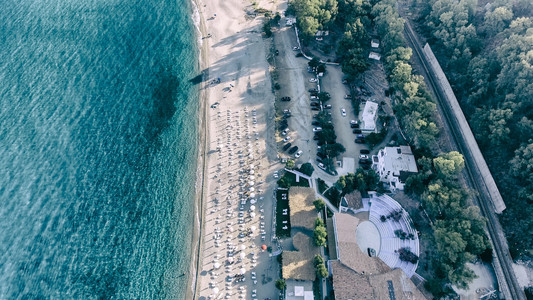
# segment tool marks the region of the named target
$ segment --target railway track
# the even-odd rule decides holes
[[[460,152],[465,156],[467,180],[471,188],[478,192],[474,199],[480,208],[482,214],[487,220],[487,229],[498,261],[504,278],[504,282],[498,278],[501,291],[505,298],[521,300],[526,298],[522,288],[519,285],[513,270],[511,258],[505,242],[498,233],[498,221],[491,206],[490,199],[485,193],[485,189],[479,181],[480,175],[476,173],[477,169],[474,162],[471,158],[470,152],[464,142],[460,133],[461,128],[454,122],[453,113],[441,89],[436,82],[435,76],[429,67],[425,55],[422,53],[421,46],[418,42],[408,22],[405,23],[405,35],[409,43],[419,59],[424,70],[427,75],[427,78],[438,99],[438,101],[453,138]]]

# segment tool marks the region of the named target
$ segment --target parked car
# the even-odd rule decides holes
[[[358,121],[356,120],[351,120],[350,123],[352,125],[358,124]]]
[[[289,128],[285,128],[285,129],[280,133],[284,136],[288,134],[288,132],[290,132]]]
[[[323,159],[317,156],[316,159],[317,162],[322,163],[323,163]]]
[[[318,96],[318,91],[314,91],[310,92],[310,95],[313,96]]]
[[[367,141],[363,138],[356,138],[355,141],[355,143],[361,144],[365,144],[366,142]]]
[[[327,157],[325,153],[321,152],[317,152],[317,156],[323,159],[325,159]]]
[[[294,56],[299,57],[303,57],[303,54],[300,52],[299,52]]]
[[[313,132],[318,132],[322,131],[322,128],[320,127],[315,127],[314,129],[313,127]]]
[[[358,137],[357,138],[365,139],[366,138],[365,135],[361,134],[360,134],[356,136]]]
[[[350,124],[350,127],[353,128],[359,128],[359,124]]]
[[[370,159],[369,158],[368,155],[364,154],[360,154],[359,157],[359,159],[366,160]]]
[[[275,171],[273,175],[273,176],[275,179],[279,178],[279,176],[278,171]]]
[[[297,46],[294,46],[293,49],[295,51],[297,51],[301,49]]]
[[[341,108],[341,113],[343,117],[346,117],[346,110],[343,108]]]
[[[311,124],[315,126],[321,125],[320,124],[320,122],[316,121],[312,121],[312,123]]]
[[[294,154],[297,150],[298,152],[298,146],[293,146],[293,147],[289,149],[288,153],[290,154]]]
[[[347,94],[343,97],[346,99],[351,99],[352,97],[352,96]]]
[[[353,132],[355,134],[360,134],[363,132],[359,129],[354,129]]]
[[[289,97],[283,97],[282,96],[281,101],[289,101],[292,99]]]
[[[318,79],[316,78],[315,78],[308,79],[310,80],[308,81],[313,83],[318,81]]]
[[[285,151],[291,147],[293,145],[290,143],[285,144],[282,148],[284,152]]]
[[[295,154],[295,157],[298,158],[302,155],[303,151],[301,150],[299,151]]]
[[[312,109],[310,110],[319,111],[320,109],[321,108],[314,106],[310,108]]]
[[[313,102],[315,101],[309,103],[311,104],[309,105],[314,106],[320,106],[319,102]]]
[[[323,108],[327,109],[331,109],[332,107],[332,105],[328,104],[323,106],[325,107]]]
[[[315,135],[313,138],[313,140],[319,140],[319,136]]]
[[[319,91],[315,88],[310,88],[312,89],[307,90],[312,93],[313,92],[317,92]]]
[[[368,154],[366,155],[370,154],[370,151],[368,149],[360,149],[360,154]]]
[[[322,163],[318,163],[318,165],[317,165],[320,169],[325,170],[325,165]]]
[[[318,100],[318,96],[311,95],[310,98],[312,100]]]
[[[359,160],[359,164],[372,164],[371,160],[367,158],[360,158]]]
[[[284,138],[283,141],[284,142],[288,142],[288,141],[292,139],[290,138],[292,137],[288,136]]]

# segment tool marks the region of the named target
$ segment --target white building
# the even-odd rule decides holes
[[[371,42],[371,47],[374,48],[379,48],[380,43],[379,40],[375,39],[372,39]]]
[[[381,55],[378,53],[374,52],[370,52],[369,54],[369,58],[372,59],[379,61],[381,59]]]
[[[314,300],[313,286],[313,282],[311,281],[287,280],[286,281],[287,286],[285,292],[285,300]]]
[[[371,101],[367,101],[364,107],[362,115],[362,121],[361,126],[360,128],[362,132],[367,133],[375,132],[376,130],[376,122],[378,114],[377,115],[378,108],[378,104],[375,102]]]
[[[380,150],[377,155],[372,155],[373,168],[379,175],[381,181],[389,184],[391,191],[399,190],[403,190],[406,179],[411,175],[418,172],[415,159],[409,146],[401,146],[399,147],[386,147]]]

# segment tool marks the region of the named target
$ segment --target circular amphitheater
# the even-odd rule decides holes
[[[377,256],[392,269],[401,268],[410,278],[414,275],[418,265],[418,262],[414,264],[406,261],[402,261],[397,251],[402,248],[406,248],[419,257],[419,243],[417,231],[413,228],[412,221],[407,213],[398,202],[386,195],[380,195],[372,194],[370,199],[365,199],[364,207],[369,213],[369,222],[362,222],[357,229],[357,243],[365,253],[367,248],[375,248]],[[409,238],[401,239],[394,233],[398,230],[403,231]],[[380,217],[385,216],[384,222]]]

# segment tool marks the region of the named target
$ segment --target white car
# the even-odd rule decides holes
[[[359,157],[359,159],[369,159],[368,155],[362,154],[360,154]]]
[[[310,80],[308,81],[313,83],[318,81],[318,79],[316,78],[315,78],[308,79]]]
[[[318,132],[322,131],[322,128],[320,127],[315,127],[314,129],[313,127],[313,132]]]
[[[302,155],[303,151],[301,150],[299,151],[295,154],[295,157],[298,158]]]
[[[345,116],[346,118],[346,111],[343,107],[341,110],[341,113],[344,118]]]
[[[288,142],[288,141],[292,139],[290,138],[292,137],[288,136],[284,138],[283,141],[284,142]]]
[[[322,163],[318,163],[318,167],[323,170],[325,170],[325,165]]]
[[[293,49],[295,51],[300,50],[300,48],[296,46],[294,46]]]
[[[276,170],[273,175],[275,179],[278,179],[279,177],[278,173]]]
[[[357,120],[351,120],[350,123],[351,125],[355,125],[359,123],[358,122]]]

